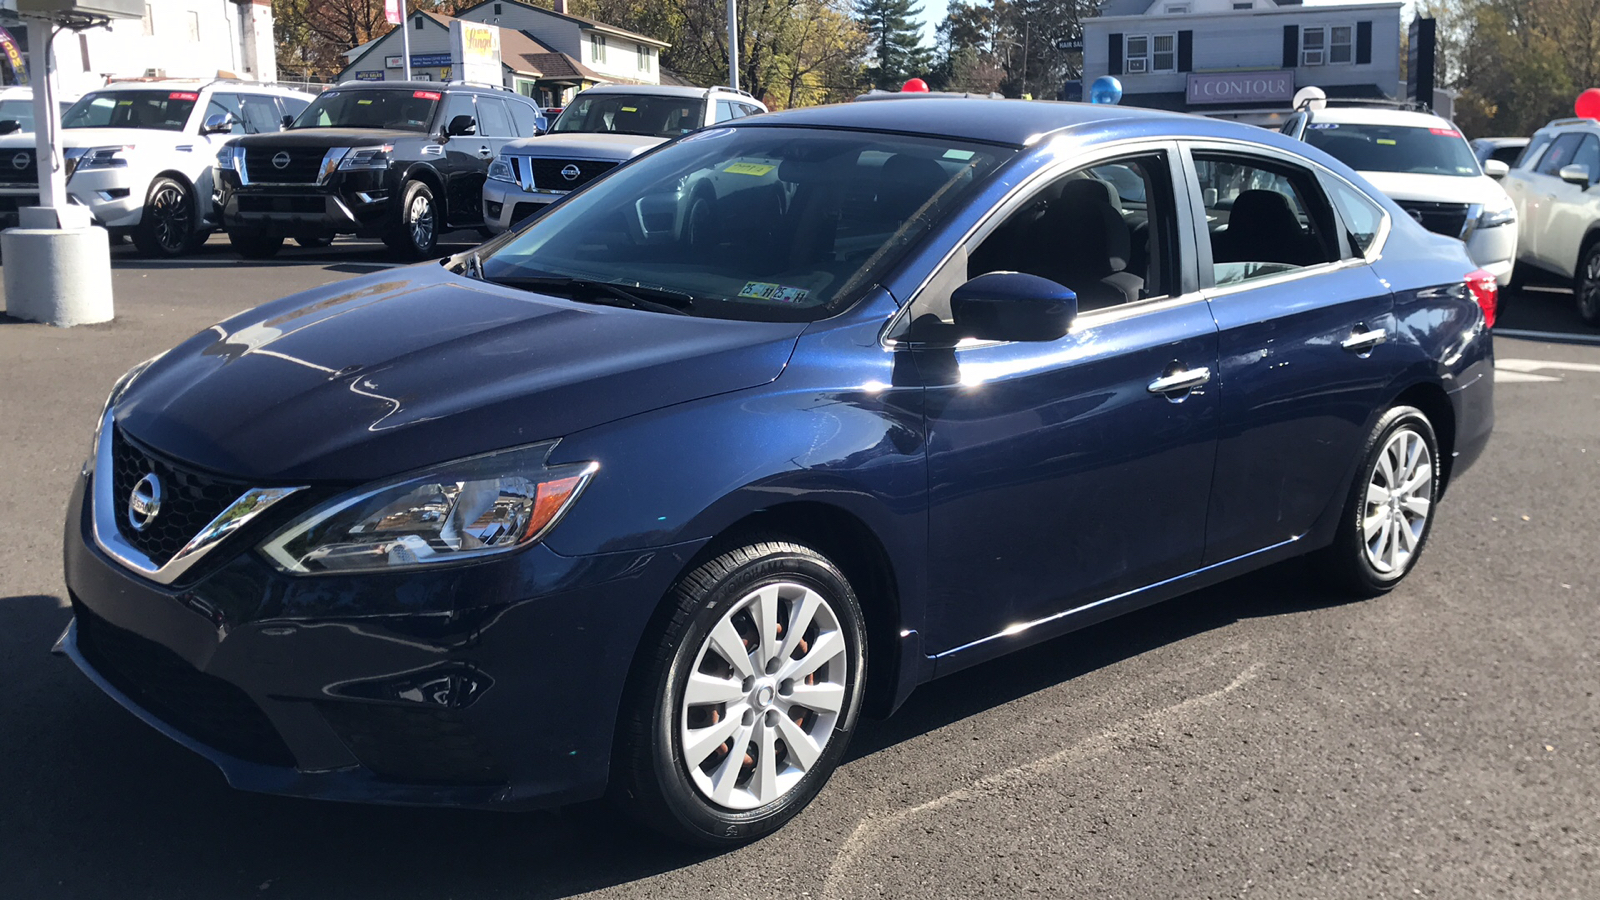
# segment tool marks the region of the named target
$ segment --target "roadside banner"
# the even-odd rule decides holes
[[[457,19],[451,23],[452,49],[452,66],[459,80],[497,85],[503,84],[499,27]]]
[[[30,83],[28,70],[24,55],[18,43],[14,37],[7,29],[0,27],[0,51],[11,68],[14,76],[14,83],[21,85],[26,85]]]

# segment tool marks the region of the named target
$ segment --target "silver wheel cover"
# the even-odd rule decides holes
[[[833,734],[845,701],[849,662],[845,637],[830,603],[814,589],[791,581],[762,586],[742,598],[720,619],[696,654],[676,717],[684,765],[697,790],[712,803],[728,809],[746,810],[764,806],[786,795],[816,765]]]
[[[1409,428],[1401,428],[1389,437],[1369,475],[1362,522],[1362,534],[1367,560],[1379,576],[1387,580],[1404,574],[1421,543],[1433,499],[1433,459],[1423,436]]]
[[[427,197],[419,194],[413,198],[409,208],[410,227],[414,245],[420,248],[427,248],[431,243],[434,231],[434,217],[432,205]]]

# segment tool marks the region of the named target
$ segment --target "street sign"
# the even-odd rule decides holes
[[[356,79],[363,81],[381,81],[385,80],[384,72],[378,71],[360,71],[356,73]]]

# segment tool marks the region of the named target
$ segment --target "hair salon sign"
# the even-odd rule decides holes
[[[1294,74],[1291,70],[1219,73],[1190,73],[1187,80],[1187,101],[1189,105],[1269,102],[1274,101],[1291,101],[1295,92]]]

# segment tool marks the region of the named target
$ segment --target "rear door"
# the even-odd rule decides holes
[[[1398,367],[1390,291],[1367,264],[1386,215],[1355,188],[1286,154],[1196,143],[1186,153],[1196,184],[1197,232],[1210,238],[1199,242],[1202,287],[1220,331],[1219,378],[1221,426],[1206,529],[1206,564],[1219,563],[1297,539],[1308,532],[1342,488],[1363,440],[1367,421]],[[1351,210],[1350,219],[1366,211],[1365,238],[1351,231],[1329,197],[1326,183]]]
[[[1552,219],[1559,187],[1562,183],[1558,175],[1559,169],[1572,162],[1580,145],[1583,134],[1568,131],[1555,138],[1528,174],[1525,185],[1526,202],[1529,207],[1528,217],[1518,238],[1526,242],[1524,254],[1546,268],[1571,274],[1571,262],[1566,269],[1560,266],[1551,238]]]
[[[1580,245],[1595,217],[1592,188],[1600,177],[1600,141],[1593,134],[1568,135],[1578,139],[1570,159],[1560,165],[1582,165],[1589,173],[1589,182],[1582,184],[1569,183],[1559,178],[1559,167],[1555,177],[1548,184],[1550,197],[1539,239],[1539,245],[1548,265],[1563,273],[1576,273]]]

